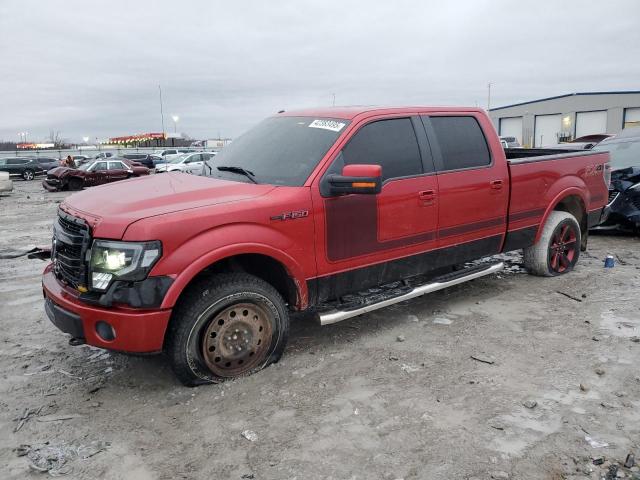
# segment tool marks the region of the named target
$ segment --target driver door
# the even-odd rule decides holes
[[[87,173],[89,174],[85,178],[85,186],[90,186],[99,185],[107,182],[107,174],[108,162],[104,161],[105,162],[96,162]]]
[[[203,162],[202,163],[202,158],[201,154],[195,154],[189,156],[185,162],[185,166],[183,170],[186,173],[199,175],[201,171]]]
[[[426,269],[419,254],[436,248],[438,215],[436,196],[438,188],[435,170],[425,133],[417,117],[378,118],[361,126],[347,141],[324,174],[313,202],[323,205],[315,213],[318,251],[318,273],[320,277],[331,278],[331,297],[382,283],[393,281]],[[351,194],[331,197],[322,186],[328,175],[341,172],[344,165],[371,164],[382,166],[382,188],[379,194]]]

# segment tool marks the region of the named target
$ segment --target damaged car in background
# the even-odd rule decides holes
[[[610,152],[611,182],[609,190],[608,202],[603,213],[602,221],[594,230],[613,230],[640,233],[640,128],[631,128],[625,130],[615,137],[605,140],[593,148],[593,151]]]
[[[149,174],[149,169],[137,163],[124,159],[113,159],[107,160],[94,160],[84,164],[77,168],[59,167],[47,172],[47,175],[42,184],[45,189],[49,191],[72,190],[80,190],[85,187],[94,186]]]

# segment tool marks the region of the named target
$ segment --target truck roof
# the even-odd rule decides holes
[[[375,114],[405,114],[428,113],[442,112],[461,113],[478,112],[485,113],[484,109],[473,107],[426,106],[405,106],[401,107],[383,106],[338,106],[334,107],[324,107],[312,108],[282,112],[277,115],[284,116],[302,116],[307,117],[338,118],[351,120],[360,115],[367,114],[367,116]]]

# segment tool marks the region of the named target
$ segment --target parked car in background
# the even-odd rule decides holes
[[[0,171],[0,193],[10,192],[13,191],[13,183],[8,172],[4,171]]]
[[[61,163],[59,159],[52,157],[37,157],[36,160],[41,167],[46,171],[61,166]]]
[[[172,148],[168,149],[164,149],[155,151],[152,153],[162,158],[165,163],[174,158],[182,154],[195,152],[198,150],[191,148]],[[156,163],[163,163],[161,160]]]
[[[564,142],[545,146],[544,148],[550,149],[577,150],[589,150],[597,144],[590,142]]]
[[[612,134],[589,134],[591,135],[586,135],[576,138],[568,143],[591,143],[595,145],[606,139],[615,136]]]
[[[85,187],[99,185],[125,179],[149,174],[149,169],[143,166],[135,165],[128,160],[124,159],[106,160],[98,159],[87,163],[75,169],[64,167],[59,167],[48,172],[46,177],[42,183],[44,188],[49,191],[70,190],[80,190]]]
[[[33,180],[37,175],[41,175],[45,173],[45,169],[39,164],[35,158],[27,157],[12,157],[8,158],[0,158],[0,171],[8,172],[12,176],[17,176],[21,177],[25,180]]]
[[[156,167],[156,173],[171,172],[179,171],[180,172],[201,175],[203,170],[204,162],[210,160],[215,156],[215,152],[197,152],[193,153],[187,153],[174,158],[170,162],[161,164]]]
[[[518,141],[516,137],[510,136],[501,136],[498,138],[502,141],[503,139],[507,144],[509,149],[510,148],[520,148],[521,146]]]
[[[633,232],[640,234],[640,127],[626,129],[620,134],[602,141],[592,149],[592,151],[603,152],[609,152],[610,156],[611,176],[611,183],[609,189],[608,201],[603,214],[602,221],[595,229],[600,230],[613,230]]]
[[[94,156],[95,159],[108,158],[113,157],[113,153],[109,152],[101,152]]]
[[[124,153],[119,157],[129,160],[134,161],[150,169],[154,168],[157,161],[162,159],[157,155],[141,153]]]
[[[76,155],[72,157],[76,165],[79,166],[86,163],[92,159],[88,156],[84,155]]]

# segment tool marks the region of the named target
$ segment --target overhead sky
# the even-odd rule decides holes
[[[334,93],[336,105],[487,105],[487,83],[492,82],[491,106],[580,91],[640,90],[640,0],[557,0],[349,1],[271,1],[151,0],[65,1],[1,0],[0,13],[0,140],[18,140],[18,132],[29,132],[28,140],[44,140],[52,129],[70,140],[162,131],[158,85],[162,85],[165,131],[175,130],[171,115],[180,116],[176,129],[197,138],[234,137],[264,117],[283,109],[332,105]]]

